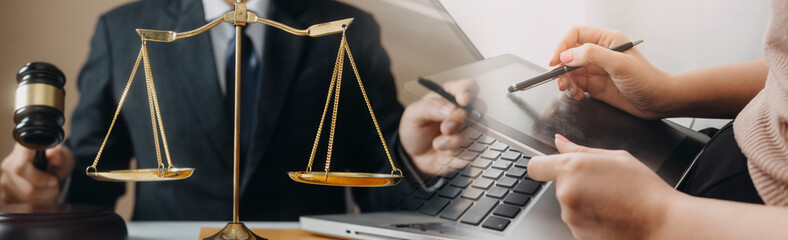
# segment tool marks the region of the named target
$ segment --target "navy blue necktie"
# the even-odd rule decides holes
[[[251,38],[242,31],[241,48],[241,104],[240,115],[241,125],[240,136],[240,158],[243,162],[246,157],[251,139],[254,115],[254,110],[256,106],[256,88],[260,70],[260,62],[255,51]],[[234,111],[235,85],[235,38],[233,37],[228,45],[225,77],[227,89],[226,100],[228,108],[232,118]]]

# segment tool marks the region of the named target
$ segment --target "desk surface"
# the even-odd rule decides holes
[[[221,228],[225,226],[227,222],[217,222],[209,221],[205,222],[191,221],[138,221],[134,222],[126,222],[129,234],[129,240],[133,240],[186,239],[191,240],[198,239],[201,227],[210,227]],[[300,228],[299,222],[244,222],[248,228],[267,228],[271,229]]]

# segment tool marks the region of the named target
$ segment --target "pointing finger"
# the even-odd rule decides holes
[[[559,155],[541,156],[533,157],[529,162],[527,167],[528,171],[528,176],[533,179],[539,181],[552,181],[556,179],[562,167],[569,159],[567,155],[557,154]]]
[[[555,134],[555,143],[556,147],[560,153],[573,153],[577,152],[584,153],[604,153],[609,150],[595,148],[591,148],[584,146],[578,145],[572,142],[562,135],[560,134]]]

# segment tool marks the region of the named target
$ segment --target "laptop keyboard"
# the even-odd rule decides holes
[[[536,194],[544,183],[532,180],[528,177],[526,168],[530,158],[491,137],[485,135],[471,128],[467,128],[462,134],[465,138],[461,145],[461,149],[453,152],[455,156],[446,166],[456,170],[446,175],[432,180],[427,184],[443,183],[437,191],[427,192],[419,189],[406,194],[406,198],[399,203],[399,208],[466,224],[499,231],[504,231],[508,226],[528,205],[532,196]]]

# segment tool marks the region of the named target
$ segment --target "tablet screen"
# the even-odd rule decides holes
[[[687,130],[666,121],[640,119],[604,103],[587,97],[580,101],[569,98],[559,91],[554,80],[529,90],[512,93],[506,91],[509,85],[542,73],[547,70],[512,55],[504,55],[425,77],[425,78],[441,83],[458,79],[469,78],[476,82],[479,92],[472,106],[485,115],[480,122],[485,126],[541,154],[552,154],[557,152],[554,145],[554,134],[559,133],[576,143],[590,147],[628,151],[651,169],[658,172],[671,158],[680,158],[675,154],[686,154],[682,144],[686,144]],[[426,94],[427,90],[413,81],[405,87],[420,94]],[[690,157],[683,156],[680,163],[672,163],[668,165],[686,165],[693,160],[695,153],[700,150],[701,144]]]

